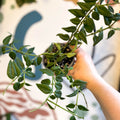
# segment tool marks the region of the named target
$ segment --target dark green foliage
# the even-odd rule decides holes
[[[49,108],[54,110],[54,109],[47,101],[47,105],[48,103]]]
[[[69,13],[70,12],[74,15],[79,18],[80,17],[84,17],[85,15],[85,11],[78,9],[69,9]]]
[[[48,74],[46,75],[53,76],[54,74],[54,72],[52,70],[48,69],[40,69],[40,71],[44,74]]]
[[[61,90],[62,89],[62,85],[61,82],[57,82],[55,83],[55,87],[57,90]]]
[[[49,86],[45,84],[36,84],[37,86],[43,93],[48,94],[52,92],[52,88]]]
[[[78,109],[84,111],[89,111],[87,108],[82,105],[78,105]]]
[[[69,35],[67,34],[57,34],[57,36],[58,36],[62,39],[66,41],[69,40]]]
[[[76,17],[77,18],[73,18],[69,20],[74,24],[77,25],[80,23],[80,19]]]
[[[75,106],[75,104],[71,103],[69,104],[65,107],[72,108],[72,110]]]
[[[92,13],[92,18],[96,20],[99,20],[99,13],[95,11]]]
[[[81,2],[76,3],[78,4],[83,11],[89,11],[91,7],[96,3],[94,2],[86,2],[88,3]]]
[[[112,23],[112,19],[109,17],[104,16],[104,21],[106,25],[110,25]]]
[[[12,37],[12,35],[9,35],[3,39],[3,44],[5,45],[9,44],[10,41]]]
[[[92,18],[87,17],[85,21],[84,22],[84,26],[87,32],[90,33],[94,30],[95,26],[94,22]]]
[[[67,32],[70,32],[74,33],[76,29],[76,27],[75,26],[71,26],[69,27],[61,28]]]
[[[111,13],[105,6],[101,5],[96,5],[97,7],[98,12],[102,15],[107,17],[111,17],[113,15]]]
[[[70,119],[71,120],[76,120],[75,116],[71,116]]]
[[[29,77],[30,77],[34,78],[35,76],[35,74],[34,73],[30,71],[26,71],[26,75]]]
[[[16,58],[16,62],[18,66],[21,70],[25,68],[24,63],[21,61],[22,60],[17,57]]]
[[[27,3],[32,3],[37,1],[35,0],[16,0],[17,5],[20,7],[24,4]]]
[[[73,97],[77,95],[79,91],[78,89],[76,90],[72,93],[68,95],[66,96],[68,97]]]
[[[101,28],[99,33],[97,37],[96,34],[93,38],[94,44],[94,46],[100,42],[103,38],[103,33],[102,28]]]
[[[10,59],[7,69],[7,74],[9,78],[14,79],[15,77],[20,75],[20,70],[15,61],[11,61]]]
[[[57,98],[61,98],[62,92],[60,90],[56,90],[55,93],[55,95]]]
[[[42,59],[39,55],[37,58],[37,64],[40,65],[42,61]]]
[[[18,82],[22,82],[24,80],[23,76],[18,78]]]
[[[49,79],[45,79],[40,82],[43,84],[50,85],[50,81],[51,82]]]
[[[15,82],[13,86],[14,90],[18,91],[20,88],[20,84],[21,83],[17,82],[16,83]]]
[[[66,43],[64,44],[56,43],[52,43],[50,46],[44,53],[37,55],[33,53],[35,48],[28,45],[20,46],[18,50],[14,45],[14,39],[11,43],[10,41],[12,40],[12,35],[8,35],[3,41],[3,45],[1,49],[3,54],[8,53],[10,58],[7,69],[7,73],[8,77],[12,80],[11,83],[16,91],[20,90],[24,86],[26,90],[29,90],[25,87],[27,87],[31,86],[31,84],[25,80],[27,76],[31,78],[35,77],[35,74],[31,71],[33,71],[33,67],[36,67],[41,64],[42,60],[42,54],[43,56],[43,62],[45,62],[44,66],[47,67],[39,70],[43,73],[47,75],[52,78],[46,78],[42,80],[38,85],[38,83],[36,84],[39,90],[45,94],[49,94],[47,98],[45,100],[41,105],[42,107],[46,102],[51,109],[55,109],[56,107],[57,106],[70,113],[71,115],[70,120],[76,120],[76,117],[80,118],[84,118],[84,117],[88,110],[89,109],[82,105],[78,105],[79,96],[80,92],[82,94],[86,104],[86,100],[84,94],[82,90],[86,88],[87,83],[81,80],[75,80],[70,76],[68,76],[68,71],[73,69],[73,67],[75,60],[74,58],[76,54],[74,51],[79,47],[83,44],[82,43],[88,44],[87,37],[92,35],[93,37],[93,44],[94,46],[98,44],[102,39],[103,41],[104,31],[109,29],[109,31],[107,35],[107,39],[111,38],[115,33],[115,30],[120,30],[120,28],[113,28],[113,26],[119,19],[120,21],[120,13],[114,13],[114,10],[111,5],[109,5],[110,0],[107,0],[107,4],[104,4],[103,0],[83,0],[83,2],[78,2],[77,5],[80,6],[76,9],[69,9],[69,11],[73,16],[74,17],[70,19],[71,25],[67,27],[63,27],[64,32],[68,32],[66,33],[60,33],[56,35]],[[63,100],[68,97],[77,97],[76,98],[75,105],[74,103],[70,103],[66,105],[66,108],[63,108],[59,105],[58,104],[59,100]],[[68,95],[64,95],[63,86],[63,78],[66,77],[69,83],[69,88],[71,88],[74,90],[72,93],[68,93]],[[35,0],[16,0],[17,4],[21,6],[25,3],[31,3],[37,1]],[[98,26],[98,22],[96,25],[96,21],[101,22],[101,15],[104,20],[102,24],[106,26],[104,28],[101,23],[101,26],[99,30]],[[74,45],[74,48],[71,47],[71,45]],[[115,3],[119,1],[115,0]],[[67,97],[63,97],[61,96],[67,96]],[[54,107],[51,105],[54,104]]]
[[[108,38],[107,36],[108,39],[114,35],[115,34],[115,30],[110,30],[108,33]]]
[[[16,56],[15,52],[10,52],[9,55],[13,60],[17,57]]]
[[[27,51],[27,53],[31,54],[31,52],[32,54],[35,48],[33,46],[31,49],[30,47]]]
[[[32,64],[30,59],[28,55],[23,55],[23,57],[25,61],[27,66],[30,66]]]

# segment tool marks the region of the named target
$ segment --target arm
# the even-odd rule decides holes
[[[69,71],[69,75],[71,75],[74,79],[79,79],[87,82],[87,88],[91,91],[98,101],[101,106],[102,109],[105,116],[107,120],[120,120],[120,93],[118,92],[112,87],[104,81],[102,77],[100,77],[100,76],[97,72],[90,56],[84,52],[81,48],[80,48],[76,50],[77,55],[76,56],[76,60],[77,58],[75,65],[73,66],[73,70],[71,70]]]

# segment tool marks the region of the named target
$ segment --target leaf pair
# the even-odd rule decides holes
[[[18,66],[15,61],[10,60],[8,64],[7,70],[7,74],[10,79],[13,79],[17,76],[19,76],[21,72],[19,67]]]

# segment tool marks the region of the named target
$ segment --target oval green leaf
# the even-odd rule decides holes
[[[52,88],[47,85],[43,84],[36,84],[37,86],[43,93],[48,94],[52,92]]]

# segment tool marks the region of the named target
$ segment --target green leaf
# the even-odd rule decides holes
[[[87,41],[86,36],[83,31],[80,31],[79,34],[79,38],[84,42],[87,44]]]
[[[99,13],[95,11],[92,13],[92,18],[96,19],[94,20],[99,20]]]
[[[71,103],[66,106],[66,107],[70,108],[74,108],[75,106],[75,104]]]
[[[114,35],[115,34],[115,30],[111,30],[108,32],[108,36],[107,39],[108,39]]]
[[[120,20],[120,13],[116,13],[112,18],[114,18],[112,19],[116,21]]]
[[[39,55],[37,58],[37,64],[40,65],[42,61],[42,59]]]
[[[28,77],[33,77],[31,78],[35,77],[35,74],[34,73],[30,71],[27,71],[25,72]]]
[[[80,86],[81,89],[86,88],[86,86],[87,82],[79,80],[75,80],[73,83],[73,86]]]
[[[16,54],[14,52],[10,52],[9,55],[13,60],[16,58]]]
[[[36,0],[25,0],[26,3],[29,3],[36,2]]]
[[[69,20],[74,24],[77,25],[80,23],[80,19],[76,17],[77,18],[73,18]]]
[[[18,66],[14,60],[13,63],[13,64],[15,68],[16,76],[19,76],[21,72],[19,67]]]
[[[76,55],[76,53],[66,53],[65,55],[69,58],[70,58]]]
[[[14,90],[18,91],[20,88],[20,84],[21,83],[17,82],[16,83],[15,82],[13,86]]]
[[[100,0],[100,4],[102,4],[104,0]]]
[[[16,72],[15,67],[12,61],[10,60],[8,64],[7,70],[7,74],[10,79],[14,79],[16,75]]]
[[[114,10],[112,6],[108,6],[108,10],[113,13],[114,13]]]
[[[60,90],[56,90],[55,92],[55,96],[58,98],[62,98],[61,97],[62,94]]]
[[[47,105],[48,103],[49,108],[54,110],[54,109],[47,101]]]
[[[71,120],[76,120],[75,116],[71,116],[70,119]]]
[[[48,79],[44,79],[40,82],[43,84],[50,85],[51,81]]]
[[[43,93],[48,94],[52,92],[52,88],[47,85],[43,84],[36,84],[37,86]]]
[[[27,86],[33,86],[31,84],[27,83],[24,84]]]
[[[16,57],[16,62],[18,66],[21,70],[24,69],[24,65],[20,58]]]
[[[98,36],[95,35],[93,38],[94,42],[94,46],[100,42],[103,38],[103,31],[101,27],[100,30],[100,31]]]
[[[67,34],[57,34],[57,36],[58,36],[62,39],[66,41],[67,40],[69,40],[69,35]]]
[[[85,15],[85,11],[78,9],[69,9],[68,11],[74,15],[79,18],[82,17],[86,16]]]
[[[21,46],[18,50],[22,51],[23,49],[29,46],[30,45],[23,45],[25,46]]]
[[[3,54],[7,53],[6,52],[6,47],[4,46],[1,47],[2,53]]]
[[[62,29],[68,32],[73,32],[71,33],[75,32],[76,28],[75,26],[72,26],[63,28]]]
[[[106,25],[110,25],[112,23],[112,19],[109,17],[104,16],[104,21]]]
[[[24,0],[16,0],[17,5],[20,7],[24,4]]]
[[[56,97],[54,95],[51,95],[50,97],[53,101]]]
[[[54,74],[54,72],[52,70],[48,69],[40,69],[40,71],[44,74],[48,74],[46,75],[53,76]]]
[[[73,97],[77,95],[79,91],[78,89],[76,90],[72,93],[68,95],[66,96],[68,97]]]
[[[102,15],[107,17],[111,17],[112,14],[111,13],[104,5],[96,5],[98,12]]]
[[[18,82],[22,82],[24,80],[23,76],[18,78]]]
[[[57,76],[56,77],[56,81],[61,82],[63,81],[63,78],[59,75]]]
[[[27,66],[30,66],[31,65],[31,61],[28,55],[23,55],[23,57],[25,61]]]
[[[55,87],[57,90],[61,90],[62,89],[62,85],[61,82],[57,82],[55,83]]]
[[[35,48],[33,46],[31,49],[30,47],[27,51],[27,53],[31,54],[31,52],[32,54]]]
[[[11,39],[12,35],[9,35],[3,39],[3,44],[5,45],[9,44],[9,43]]]
[[[78,109],[84,111],[89,111],[87,108],[81,105],[78,105]]]
[[[84,0],[84,1],[89,3],[90,2],[96,2],[98,0]]]
[[[89,11],[91,7],[96,3],[94,2],[89,2],[87,3],[81,2],[76,3],[79,5],[81,9],[85,11]]]
[[[95,26],[94,22],[92,18],[87,17],[84,23],[84,26],[87,32],[89,33],[93,31],[95,27]]]
[[[61,44],[59,43],[54,43],[54,44],[57,48],[58,51],[62,50],[61,49]]]

